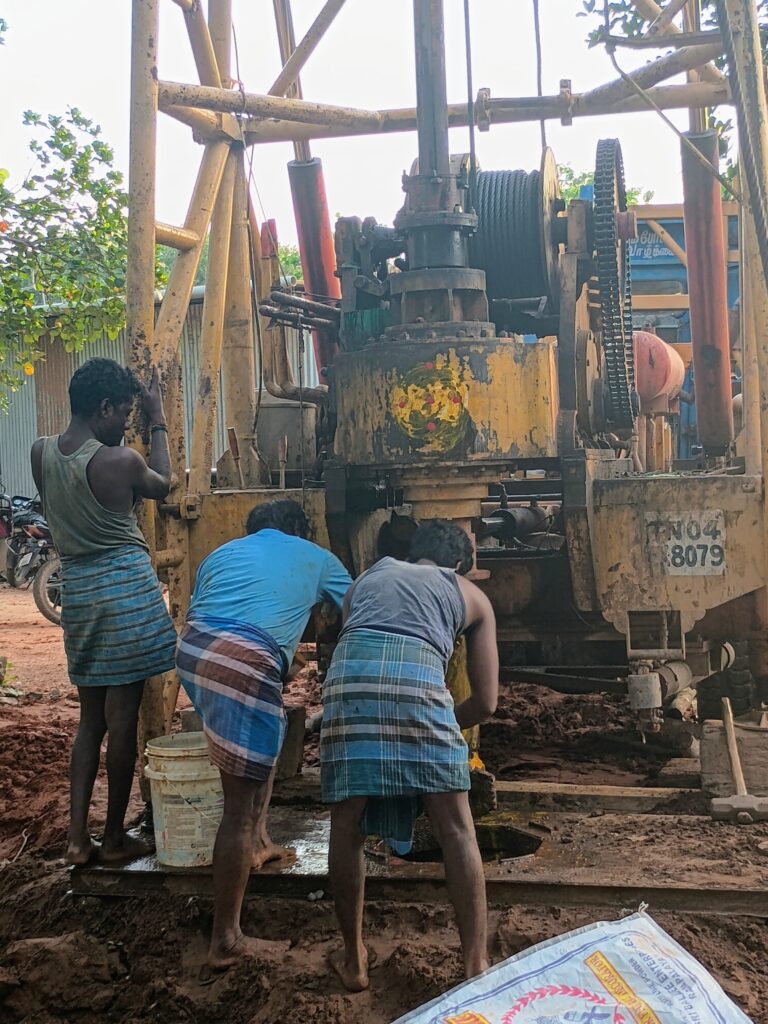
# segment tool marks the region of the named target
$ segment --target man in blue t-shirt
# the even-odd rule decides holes
[[[314,605],[328,600],[340,608],[352,579],[334,554],[308,541],[309,523],[299,504],[286,498],[253,508],[246,523],[247,536],[229,542],[211,553],[200,565],[185,627],[180,635],[176,663],[181,682],[202,719],[213,763],[220,769],[224,796],[224,811],[214,850],[214,922],[207,964],[212,970],[225,969],[242,956],[257,953],[262,942],[242,935],[240,916],[249,871],[280,855],[266,832],[266,817],[276,762],[284,739],[286,725],[281,688]]]

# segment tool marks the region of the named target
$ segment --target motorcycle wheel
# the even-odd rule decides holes
[[[12,588],[20,588],[21,582],[18,578],[16,572],[20,556],[17,545],[18,539],[11,538],[6,541],[7,547],[6,563],[5,574],[8,585]]]
[[[59,556],[53,556],[44,563],[35,575],[33,586],[33,594],[36,605],[41,614],[52,623],[61,625],[61,562]]]

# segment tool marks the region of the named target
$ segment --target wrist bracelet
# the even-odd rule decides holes
[[[150,434],[153,434],[158,431],[168,432],[167,424],[155,424],[150,427]]]

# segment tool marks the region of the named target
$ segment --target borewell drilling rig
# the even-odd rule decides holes
[[[551,150],[525,161],[535,170],[484,170],[469,155],[449,153],[449,126],[470,120],[465,107],[447,103],[442,0],[414,0],[417,110],[361,112],[282,97],[342,2],[327,3],[304,41],[284,52],[285,74],[268,96],[229,88],[229,0],[210,0],[207,25],[198,0],[180,0],[201,75],[200,87],[156,81],[157,0],[134,0],[132,159],[128,312],[134,364],[160,361],[166,382],[177,481],[167,503],[145,521],[159,570],[167,574],[176,621],[185,613],[196,565],[215,546],[239,534],[247,509],[275,497],[282,478],[257,458],[255,351],[266,390],[294,404],[302,438],[318,456],[287,494],[303,501],[318,538],[358,574],[382,554],[402,552],[417,522],[438,516],[458,521],[472,539],[477,559],[472,575],[494,603],[502,661],[514,679],[534,679],[567,692],[627,693],[644,731],[659,728],[666,707],[697,688],[747,687],[768,676],[765,481],[768,377],[768,306],[759,225],[765,218],[765,92],[753,2],[725,0],[717,44],[679,49],[670,74],[702,66],[725,47],[732,78],[655,89],[647,71],[633,77],[639,96],[622,80],[591,94],[495,101],[481,89],[470,118],[478,123],[646,109],[646,102],[694,107],[736,100],[747,176],[742,185],[742,241],[745,455],[735,458],[716,136],[705,131],[689,132],[681,143],[697,414],[706,463],[695,469],[674,463],[669,426],[682,382],[676,353],[654,336],[633,336],[628,242],[636,226],[627,202],[619,141],[596,140],[594,197],[563,203]],[[325,281],[319,301],[280,286],[273,231],[259,229],[247,196],[244,147],[277,137],[292,140],[416,128],[418,155],[402,182],[406,198],[391,227],[349,216],[335,225],[335,259],[341,298],[333,298],[321,171],[304,148],[290,168],[306,277]],[[187,221],[182,229],[155,225],[153,200],[155,104],[190,125],[206,149]],[[210,253],[196,419],[186,477],[178,364],[179,326],[209,221]],[[309,389],[291,378],[284,335],[288,327],[314,331],[322,384]],[[180,249],[156,326],[151,317],[151,258],[156,237]],[[146,733],[168,730],[176,691],[173,680],[155,682],[143,719]],[[226,422],[234,426],[235,442],[219,461],[216,487],[211,485],[212,440],[221,369]],[[749,639],[753,674],[733,660]]]

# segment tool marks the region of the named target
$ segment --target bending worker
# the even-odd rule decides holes
[[[62,565],[62,625],[69,676],[79,691],[80,719],[72,753],[70,780],[71,803],[69,839],[66,858],[70,864],[84,865],[98,848],[89,835],[88,813],[104,735],[108,736],[106,763],[109,787],[106,824],[99,856],[104,861],[126,860],[147,853],[150,845],[125,833],[124,819],[134,777],[138,715],[145,679],[173,669],[176,637],[133,507],[139,498],[162,499],[169,493],[171,478],[166,424],[156,369],[148,389],[141,386],[131,372],[112,360],[93,357],[75,372],[68,387],[72,419],[62,435],[37,439],[31,453],[32,471]],[[128,418],[138,394],[152,432],[149,465],[137,451],[121,445]]]
[[[271,842],[265,825],[275,768],[286,731],[282,692],[283,682],[314,605],[328,600],[340,607],[352,580],[338,559],[328,551],[308,541],[309,523],[300,505],[284,498],[254,508],[247,518],[246,537],[233,540],[214,551],[200,564],[185,627],[180,635],[176,663],[180,679],[202,719],[213,763],[220,769],[224,798],[224,812],[215,843],[213,860],[214,920],[207,966],[214,970],[226,968],[243,956],[258,953],[263,944],[242,934],[240,923],[241,908],[250,870],[286,853]]]
[[[331,956],[331,964],[349,991],[360,991],[368,986],[367,954],[362,939],[365,835],[377,835],[410,847],[415,821],[423,806],[443,851],[447,883],[458,920],[466,977],[473,977],[488,968],[484,873],[469,805],[468,748],[460,732],[490,717],[496,709],[499,667],[494,613],[486,596],[463,576],[472,566],[471,541],[457,525],[436,519],[419,527],[412,540],[408,563],[385,557],[358,578],[347,595],[344,607],[344,627],[323,687],[323,716],[320,744],[322,797],[331,807],[329,873],[345,949]],[[444,675],[458,635],[466,634],[471,696],[455,709]]]

